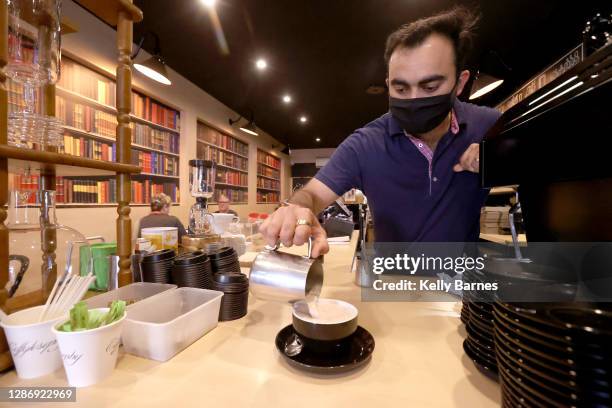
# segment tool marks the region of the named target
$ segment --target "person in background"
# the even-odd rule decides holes
[[[230,208],[230,202],[229,198],[225,195],[221,194],[219,197],[218,202],[218,209],[215,213],[227,213],[231,214],[235,216],[238,216],[237,212],[231,209]]]
[[[152,198],[150,206],[151,206],[151,213],[140,220],[138,231],[138,237],[141,237],[142,228],[161,227],[177,227],[178,231],[178,236],[179,242],[186,233],[184,226],[178,218],[169,214],[172,201],[170,197],[164,193],[160,193]]]

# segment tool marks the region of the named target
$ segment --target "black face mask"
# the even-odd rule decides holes
[[[441,123],[449,113],[453,106],[456,98],[455,87],[449,94],[435,96],[409,99],[401,99],[390,97],[389,102],[390,111],[394,118],[398,120],[402,128],[411,135],[416,135],[425,133],[432,130]]]

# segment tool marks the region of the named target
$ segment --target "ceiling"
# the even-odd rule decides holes
[[[207,9],[200,0],[135,0],[144,13],[144,21],[134,26],[136,43],[144,32],[153,31],[160,37],[162,54],[168,65],[226,105],[248,117],[253,112],[257,126],[292,148],[336,147],[349,133],[387,111],[387,96],[366,94],[369,85],[384,85],[385,68],[382,56],[387,35],[400,25],[445,9],[457,3],[479,8],[482,15],[476,47],[470,62],[472,69],[479,68],[506,80],[502,86],[478,103],[494,105],[547,65],[578,44],[586,20],[609,1],[588,0],[569,2],[554,0],[489,0],[475,1],[409,0],[217,0],[216,10],[229,50],[227,54],[222,53]],[[258,57],[265,57],[269,67],[263,72],[255,70],[254,63]],[[287,91],[294,99],[290,105],[282,104],[281,97]],[[144,48],[153,52],[154,41],[146,40]],[[304,113],[308,118],[307,124],[301,124],[298,119]]]

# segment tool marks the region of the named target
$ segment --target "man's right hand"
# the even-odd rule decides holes
[[[284,246],[289,247],[293,245],[301,245],[308,241],[308,238],[312,236],[313,239],[311,257],[315,258],[330,251],[325,230],[323,229],[314,213],[309,209],[293,204],[289,204],[278,209],[269,217],[263,222],[259,229],[266,241],[268,245],[275,245],[279,240]]]

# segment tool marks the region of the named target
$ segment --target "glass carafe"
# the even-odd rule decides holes
[[[57,223],[55,208],[55,191],[46,190],[37,192],[16,190],[11,192],[9,201],[8,216],[10,266],[8,287],[13,289],[13,295],[18,296],[34,292],[42,289],[45,296],[49,293],[55,281],[56,277],[60,279],[67,273],[90,273],[92,262],[91,248],[82,234],[74,229]],[[81,265],[86,265],[87,271],[80,271]],[[35,203],[31,200],[32,195],[36,195]],[[20,261],[21,267],[17,265],[16,260]],[[23,263],[29,264],[24,270]]]
[[[39,148],[44,150],[48,147],[60,147],[63,142],[61,121],[53,116],[42,115],[36,107],[40,104],[41,86],[56,83],[60,70],[60,55],[61,49],[60,20],[61,0],[6,0],[9,14],[8,61],[5,70],[12,83],[9,87],[19,92],[16,107],[9,107],[8,139],[9,143],[19,147],[30,148]]]

